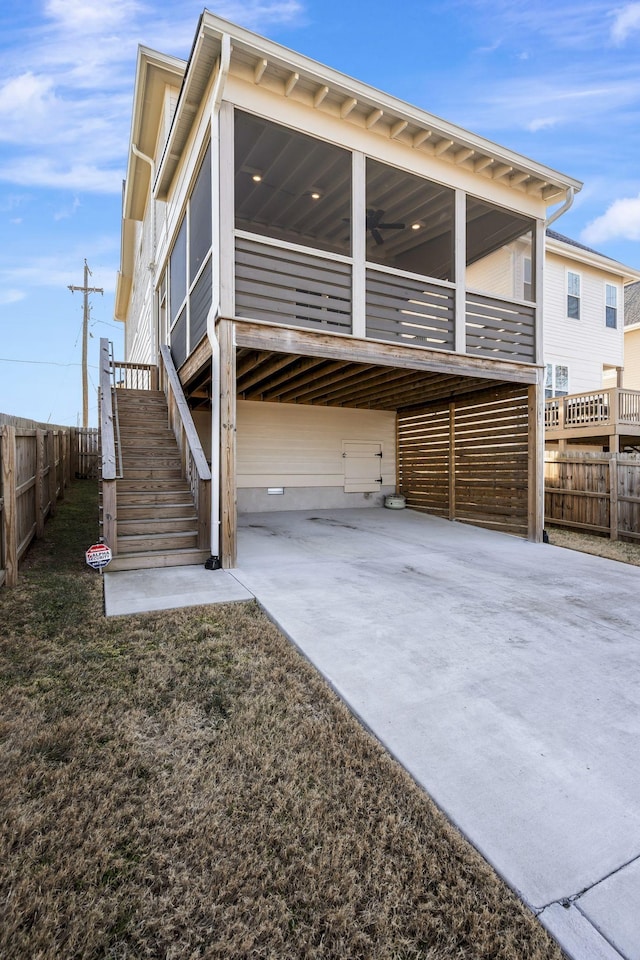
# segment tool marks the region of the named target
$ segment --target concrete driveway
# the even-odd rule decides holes
[[[363,509],[252,514],[241,517],[238,569],[232,571],[354,710],[531,908],[574,960],[640,960],[640,569],[403,510]]]

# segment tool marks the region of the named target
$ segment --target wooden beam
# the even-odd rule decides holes
[[[254,84],[260,84],[265,71],[268,65],[267,59],[259,59],[254,68]]]
[[[443,139],[436,144],[434,151],[435,156],[440,156],[442,155],[453,146],[453,140],[447,139]]]
[[[456,479],[455,475],[456,467],[456,457],[455,442],[456,438],[455,427],[455,402],[449,403],[449,455],[448,478],[448,498],[449,518],[450,522],[456,519]]]
[[[329,92],[329,87],[325,85],[318,88],[314,95],[313,104],[314,108],[319,108],[322,103],[327,96]]]
[[[292,362],[296,366],[292,371],[288,367],[279,375],[270,377],[269,383],[256,389],[248,391],[250,395],[245,399],[267,399],[264,395],[266,390],[270,391],[282,383],[289,383],[292,377],[299,377],[304,371],[308,375],[310,371],[325,364],[326,360],[322,358],[301,358],[297,356],[287,355]],[[247,391],[243,390],[238,392],[244,393]]]
[[[289,97],[293,91],[299,80],[299,75],[296,71],[290,74],[290,75],[285,84],[285,97]]]
[[[421,130],[413,136],[412,145],[414,148],[418,148],[433,136],[433,132],[430,130]]]
[[[237,372],[236,391],[239,394],[244,393],[256,384],[261,382],[280,370],[284,367],[289,368],[296,362],[297,358],[287,355],[276,355],[267,362],[261,363],[254,363],[251,368],[244,376]]]
[[[357,104],[357,98],[347,98],[342,104],[340,110],[340,115],[342,119],[346,119],[353,110]]]
[[[395,139],[399,137],[404,131],[408,125],[408,121],[402,120],[398,120],[392,127],[390,133],[390,138]]]
[[[474,156],[475,150],[468,148],[464,148],[456,153],[455,158],[455,163],[459,165],[463,163],[467,160]]]
[[[368,116],[366,120],[366,128],[370,129],[382,118],[383,114],[383,109],[374,109]]]
[[[502,178],[508,174],[513,170],[513,166],[506,164],[502,164],[492,167],[492,176],[495,181]]]
[[[478,159],[474,164],[474,172],[478,173],[484,170],[488,167],[493,163],[493,158],[485,156]]]
[[[343,360],[356,363],[374,364],[462,376],[478,377],[492,380],[525,384],[536,383],[538,375],[538,368],[529,364],[506,360],[494,360],[489,358],[455,354],[448,351],[440,351],[361,339],[340,334],[323,333],[246,320],[235,320],[236,342],[238,346],[283,353]]]
[[[237,559],[237,505],[236,482],[236,385],[234,331],[234,322],[222,318],[217,325],[217,336],[220,348],[220,490],[221,528],[221,566],[226,569],[235,567]]]

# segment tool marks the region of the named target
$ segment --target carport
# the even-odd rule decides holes
[[[640,939],[640,771],[637,760],[640,726],[639,572],[636,568],[407,510],[374,509],[256,514],[240,517],[238,568],[232,572],[364,722],[409,771],[554,934],[570,957],[638,960]]]

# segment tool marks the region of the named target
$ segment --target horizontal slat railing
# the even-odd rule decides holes
[[[350,334],[352,327],[351,264],[330,256],[324,257],[288,247],[282,248],[240,236],[236,240],[236,312],[238,316],[288,325]]]
[[[535,310],[532,306],[467,292],[466,307],[466,353],[519,362],[535,362]]]
[[[376,270],[368,269],[366,275],[366,337],[394,341],[437,349],[453,351],[454,347],[454,290],[427,280],[422,280]]]
[[[211,472],[196,430],[177,372],[173,363],[169,347],[161,345],[160,352],[159,376],[160,388],[165,394],[167,400],[169,419],[169,425],[173,431],[181,452],[183,472],[190,486],[198,519],[198,545],[200,549],[207,549],[210,544]]]

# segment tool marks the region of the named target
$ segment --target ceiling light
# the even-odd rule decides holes
[[[310,194],[311,199],[316,200],[320,199],[321,195],[319,191],[314,189]]]
[[[252,175],[252,180],[257,183],[261,182],[262,180],[262,176],[260,173],[256,173]]]
[[[411,224],[411,229],[415,231],[420,229],[423,225],[419,222],[414,222],[416,223]]]

